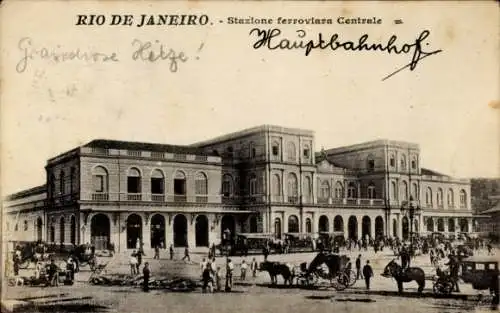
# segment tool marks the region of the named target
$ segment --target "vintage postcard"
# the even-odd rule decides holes
[[[2,209],[1,312],[287,312],[479,312],[497,310],[499,298],[500,198],[500,12],[496,1],[389,1],[2,1],[0,10],[1,84],[1,182]]]

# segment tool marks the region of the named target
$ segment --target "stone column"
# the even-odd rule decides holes
[[[372,239],[375,239],[375,224],[376,226],[375,222],[376,216],[374,218],[370,217],[370,235]]]
[[[348,229],[348,220],[349,216],[348,215],[346,219],[345,216],[342,216],[343,222],[343,228],[344,236],[347,240],[349,234]]]
[[[144,247],[145,250],[151,249],[151,242],[150,238],[151,234],[150,228],[151,230],[150,221],[152,216],[149,212],[145,214],[144,214],[143,218],[142,231],[142,240]]]
[[[401,214],[398,214],[397,217],[397,224],[398,228],[397,232],[398,238],[402,240],[403,228]]]
[[[474,232],[473,226],[473,222],[472,218],[468,218],[467,220],[468,224],[468,231],[469,233]]]
[[[356,215],[357,221],[357,236],[358,240],[361,239],[365,239],[363,238],[362,227],[362,215],[361,217],[357,216]]]

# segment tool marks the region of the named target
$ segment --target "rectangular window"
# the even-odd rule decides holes
[[[162,178],[151,178],[151,193],[154,194],[164,194],[164,179]]]
[[[222,192],[224,197],[229,197],[230,195],[230,182],[226,181],[224,181],[222,185]]]
[[[93,175],[93,180],[94,192],[105,192],[104,179],[105,178],[101,175],[95,175],[94,177]]]
[[[186,181],[183,179],[175,179],[174,182],[174,194],[179,195],[185,195],[186,193]]]
[[[128,177],[127,184],[127,192],[130,193],[139,193],[141,192],[140,183],[140,177]]]
[[[396,159],[392,158],[390,160],[390,166],[393,167],[395,166],[395,160]]]
[[[369,171],[373,171],[375,167],[375,161],[373,160],[369,160],[368,163],[368,169]]]
[[[272,149],[272,155],[274,156],[278,156],[279,154],[279,147],[277,146],[273,146]]]
[[[308,159],[309,157],[309,149],[305,149],[304,148],[303,153],[304,158]]]

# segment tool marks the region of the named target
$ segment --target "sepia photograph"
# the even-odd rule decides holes
[[[124,312],[128,313],[159,312],[274,312],[420,312],[431,313],[496,312],[499,304],[500,219],[500,14],[496,1],[349,1],[27,1],[2,1],[0,5],[0,90],[1,302],[1,312]]]

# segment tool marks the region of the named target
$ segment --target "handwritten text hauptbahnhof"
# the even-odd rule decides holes
[[[139,27],[152,26],[198,26],[213,25],[208,16],[204,14],[199,15],[193,14],[170,15],[166,14],[154,15],[148,15],[144,14],[135,16],[128,14],[123,14],[101,15],[89,14],[91,15],[77,15],[75,24],[78,26],[99,26],[103,25],[118,26],[135,26]],[[382,19],[378,17],[350,17],[340,16],[335,18],[323,17],[296,17],[292,18],[288,17],[266,18],[231,16],[217,21],[221,24],[238,25],[314,25],[329,24],[352,25],[360,24],[364,25],[371,24],[382,24]]]

